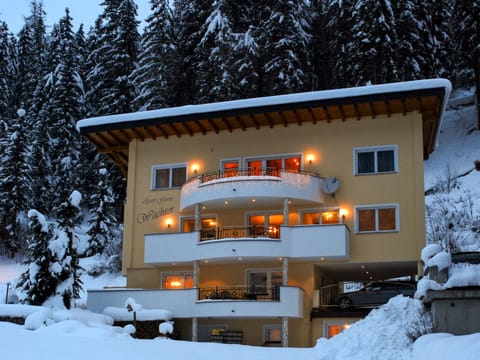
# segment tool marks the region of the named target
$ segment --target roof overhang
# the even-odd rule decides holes
[[[425,160],[435,148],[441,121],[451,89],[451,83],[445,79],[431,79],[333,90],[309,92],[195,105],[89,118],[77,122],[77,129],[95,145],[99,152],[107,154],[120,168],[126,176],[128,168],[128,147],[131,140],[160,139],[166,140],[172,137],[191,136],[213,132],[254,129],[265,127],[301,125],[306,122],[316,123],[322,121],[328,122],[351,119],[361,120],[366,117],[374,118],[380,115],[405,114],[416,110],[422,114],[423,132],[423,155]]]

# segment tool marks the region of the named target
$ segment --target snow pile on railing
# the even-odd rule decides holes
[[[440,245],[436,244],[429,244],[422,250],[421,257],[424,264],[424,271],[425,275],[417,284],[417,290],[415,294],[415,298],[420,299],[426,298],[428,290],[434,290],[438,291],[456,287],[476,286],[480,286],[480,264],[460,263],[452,263],[451,254],[444,251]],[[448,269],[448,276],[445,282],[440,281],[431,277],[432,271],[435,267],[437,272],[441,272]]]

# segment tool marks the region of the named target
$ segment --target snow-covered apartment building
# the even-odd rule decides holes
[[[420,254],[425,242],[423,162],[434,149],[451,84],[447,80],[435,79],[196,105],[85,119],[78,123],[78,130],[121,168],[127,178],[123,254],[123,271],[127,278],[127,289],[107,289],[89,292],[88,307],[99,312],[106,306],[124,306],[126,298],[133,298],[145,308],[169,309],[175,317],[175,330],[182,340],[211,340],[226,330],[239,336],[241,343],[255,345],[312,346],[318,338],[336,333],[345,325],[362,317],[362,312],[342,311],[335,306],[338,284],[343,282],[379,280],[405,276],[415,277],[421,271]]]

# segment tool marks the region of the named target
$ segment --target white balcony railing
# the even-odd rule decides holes
[[[87,304],[88,310],[102,314],[104,309],[109,306],[124,308],[127,298],[133,298],[146,309],[162,309],[171,311],[174,318],[209,317],[232,317],[236,318],[246,317],[255,318],[286,317],[299,318],[303,317],[303,309],[304,295],[303,290],[297,287],[288,287],[281,286],[279,299],[274,301],[258,301],[233,299],[223,300],[197,300],[198,289],[172,290],[119,289],[88,290]]]
[[[323,194],[321,190],[323,179],[320,177],[310,173],[292,172],[280,171],[273,176],[268,173],[257,175],[234,176],[222,177],[215,177],[205,182],[202,181],[203,177],[200,176],[188,182],[182,187],[181,194],[180,208],[182,211],[194,206],[196,204],[206,204],[210,203],[221,204],[225,201],[231,203],[248,198],[275,198],[282,199],[286,198],[307,201],[313,203],[319,203],[323,202]]]
[[[272,258],[285,257],[302,260],[317,259],[321,257],[328,259],[349,259],[349,230],[344,224],[331,225],[280,226],[280,239],[268,237],[245,237],[216,239],[208,241],[200,241],[200,232],[152,234],[145,235],[145,245],[144,262],[148,264],[154,264],[189,263],[196,260],[245,258],[252,257]]]

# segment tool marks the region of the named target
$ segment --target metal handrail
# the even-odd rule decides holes
[[[278,301],[280,300],[280,290],[279,286],[249,285],[227,285],[225,286],[221,286],[198,288],[199,300],[255,300]]]
[[[196,175],[188,179],[187,182],[199,179],[201,184],[211,181],[221,179],[236,177],[270,176],[277,177],[281,178],[282,173],[295,173],[307,175],[316,177],[320,177],[320,175],[316,173],[304,170],[296,170],[280,169],[271,167],[267,168],[256,168],[251,167],[247,168],[227,169],[208,172]]]
[[[280,239],[280,226],[278,225],[267,226],[261,225],[233,225],[235,226],[216,227],[201,229],[200,232],[200,241],[216,240],[220,239],[233,238],[261,238]]]

